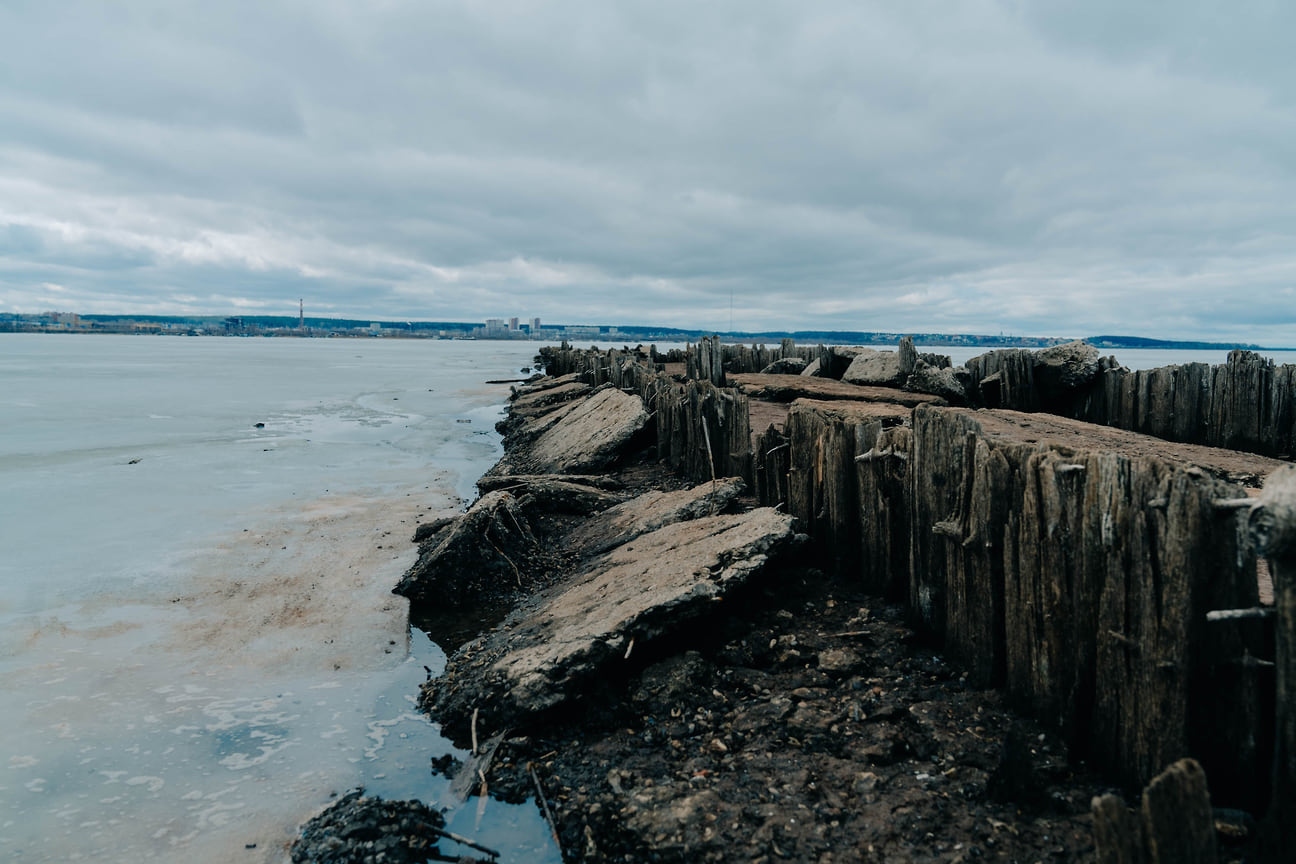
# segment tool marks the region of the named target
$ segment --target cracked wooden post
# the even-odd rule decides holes
[[[1275,850],[1296,848],[1296,466],[1287,465],[1277,470],[1266,479],[1260,502],[1250,513],[1248,525],[1258,553],[1269,558],[1274,587],[1275,615],[1276,712],[1272,796],[1267,827],[1274,833],[1267,845]]]
[[[1101,864],[1214,864],[1217,860],[1217,846],[1212,808],[1205,773],[1194,759],[1182,759],[1169,766],[1149,783],[1142,794],[1141,809],[1136,813],[1130,811],[1119,796],[1109,795],[1094,798],[1091,803],[1097,861]]]

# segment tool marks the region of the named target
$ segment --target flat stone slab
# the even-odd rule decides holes
[[[569,550],[581,555],[599,554],[669,524],[719,514],[744,491],[745,485],[741,478],[731,477],[701,484],[690,489],[667,492],[654,490],[612,507],[585,521],[567,535],[563,542]]]
[[[930,394],[910,392],[895,388],[856,385],[827,378],[752,373],[727,375],[727,382],[738,389],[750,398],[782,402],[790,402],[799,398],[864,401],[891,403],[912,407],[922,404],[945,405],[945,400]]]
[[[637,644],[643,649],[656,640],[679,632],[691,621],[710,611],[725,595],[744,584],[774,556],[794,543],[793,518],[768,507],[741,514],[722,515],[675,523],[643,535],[599,557],[566,583],[544,590],[510,614],[498,628],[458,649],[448,662],[444,675],[425,684],[421,702],[455,741],[469,739],[475,712],[479,736],[522,726],[531,719],[577,697],[603,675],[612,674]]]
[[[538,426],[527,431],[532,434],[539,428],[543,429],[533,440],[515,447],[489,471],[487,475],[593,473],[604,469],[617,462],[632,439],[645,427],[649,415],[640,397],[609,387],[597,391],[588,397],[534,421]]]
[[[495,428],[502,436],[506,452],[510,452],[533,441],[556,424],[577,406],[577,402],[563,402],[549,405],[530,414],[517,414],[510,412],[508,416],[496,424]]]

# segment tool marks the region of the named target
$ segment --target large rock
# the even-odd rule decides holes
[[[1092,381],[1099,373],[1099,353],[1097,348],[1080,339],[1034,352],[1036,386],[1046,392],[1051,388],[1074,390]]]
[[[301,835],[291,846],[291,861],[295,864],[362,864],[379,861],[389,864],[420,864],[440,854],[437,844],[449,836],[444,830],[445,820],[441,813],[416,800],[388,801],[374,797],[365,797],[361,788],[346,794],[303,826]],[[451,850],[460,851],[452,843]]]
[[[902,369],[900,356],[898,352],[861,349],[840,379],[853,384],[870,386],[898,386],[903,384],[907,375]]]
[[[644,428],[649,416],[640,397],[607,387],[561,410],[561,416],[549,422],[533,441],[517,446],[490,470],[489,475],[587,473],[603,470],[619,460],[628,446]],[[552,415],[536,419],[543,423]]]
[[[908,377],[905,384],[905,390],[936,395],[954,405],[966,404],[967,399],[967,389],[970,382],[970,375],[966,369],[954,369],[947,366],[943,368],[929,365],[919,358],[913,371]]]
[[[799,374],[805,377],[821,377],[821,362],[818,358],[807,364],[803,370]]]
[[[760,370],[760,374],[777,374],[798,375],[802,374],[807,366],[807,362],[801,358],[795,357],[785,357],[767,365],[767,366]]]
[[[733,477],[704,483],[692,488],[673,492],[652,491],[610,508],[579,525],[564,538],[564,545],[570,550],[582,555],[599,554],[669,524],[715,515],[724,511],[731,501],[743,492],[745,484],[741,478]]]
[[[540,714],[576,698],[602,676],[612,675],[635,645],[652,652],[654,642],[678,633],[766,565],[769,558],[794,543],[793,518],[766,507],[742,514],[714,516],[672,524],[643,535],[595,560],[569,581],[545,590],[510,614],[498,628],[456,650],[443,676],[425,684],[422,701],[453,740],[466,741],[476,714],[479,729],[488,734],[506,728],[519,728]]]

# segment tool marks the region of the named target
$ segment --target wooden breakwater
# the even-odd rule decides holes
[[[1274,618],[1267,612],[1209,620],[1208,612],[1258,609],[1258,559],[1246,529],[1248,490],[1278,462],[1161,442],[1143,435],[1057,416],[943,406],[799,399],[774,410],[783,422],[763,422],[772,409],[735,386],[716,386],[716,370],[736,378],[740,355],[708,339],[682,356],[645,351],[544,351],[548,370],[638,393],[655,416],[659,456],[691,480],[731,474],[744,477],[763,505],[781,505],[802,521],[824,563],[881,593],[907,600],[915,619],[965,665],[974,684],[1002,686],[1016,708],[1063,732],[1073,758],[1086,760],[1134,794],[1178,758],[1193,757],[1204,766],[1215,803],[1264,813],[1279,778],[1296,775],[1291,755],[1275,743],[1275,715],[1296,717],[1296,693],[1276,684]],[[1252,357],[1231,354],[1228,366],[1182,377],[1207,394],[1194,408],[1211,422],[1178,429],[1257,429],[1229,442],[1292,439],[1273,419],[1254,423],[1256,400],[1231,397],[1258,367]],[[1156,405],[1182,405],[1144,382],[1180,378],[1157,370],[1116,375],[1110,366],[1101,369],[1102,385],[1158,394]],[[1027,361],[1001,359],[995,369],[1000,395],[1033,392],[1033,408],[1059,406],[1021,383]],[[1167,409],[1127,409],[1131,418],[1164,417]],[[1262,373],[1266,382],[1290,379],[1285,367]],[[1129,406],[1154,404],[1150,395],[1130,397]],[[1097,389],[1076,395],[1092,407]],[[821,360],[828,348],[803,352]],[[753,364],[769,357],[752,350]]]
[[[1192,363],[1131,372],[1111,357],[1098,359],[1092,379],[1077,388],[1060,387],[1052,368],[1040,363],[1039,352],[1022,349],[999,349],[976,357],[964,364],[970,378],[968,405],[1033,412],[1043,411],[1138,432],[1169,440],[1253,452],[1285,459],[1296,453],[1296,365],[1279,364],[1244,349],[1229,352],[1225,364]],[[722,385],[726,374],[758,372],[783,356],[817,362],[824,375],[840,378],[847,364],[842,350],[829,346],[794,346],[787,339],[777,348],[724,344],[706,338],[691,348],[689,375]]]

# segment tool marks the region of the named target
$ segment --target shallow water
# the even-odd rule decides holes
[[[421,517],[461,507],[500,450],[492,428],[508,388],[482,381],[519,376],[534,354],[535,344],[372,340],[211,339],[3,334],[0,345],[0,724],[5,731],[0,783],[0,858],[28,861],[281,861],[299,823],[337,794],[358,784],[386,797],[416,797],[451,810],[451,829],[505,848],[507,861],[558,860],[536,808],[446,801],[446,783],[428,771],[428,760],[450,748],[412,704],[418,685],[445,657],[422,633],[408,634],[405,602],[388,591],[416,554],[408,536]]]

